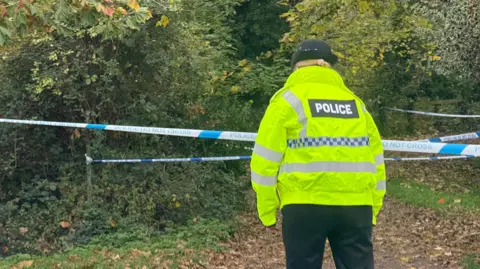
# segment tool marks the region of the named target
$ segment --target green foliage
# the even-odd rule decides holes
[[[236,14],[233,26],[234,35],[237,39],[238,57],[243,58],[254,59],[261,54],[278,48],[280,39],[283,34],[288,31],[288,25],[286,21],[280,18],[280,15],[288,11],[288,6],[280,5],[277,0],[248,0],[236,9]]]
[[[436,69],[443,74],[452,75],[461,75],[463,79],[473,79],[478,82],[479,77],[478,68],[480,60],[478,50],[479,34],[480,29],[479,22],[479,13],[480,5],[478,1],[465,1],[461,0],[447,1],[433,0],[435,1],[412,1],[414,9],[417,13],[427,17],[432,21],[432,26],[426,29],[422,29],[422,33],[430,37],[436,46],[438,53],[443,58],[434,65]]]
[[[233,234],[236,225],[234,221],[223,221],[198,219],[186,226],[181,226],[170,229],[166,235],[146,229],[129,230],[125,232],[121,230],[114,234],[97,236],[87,245],[69,250],[59,254],[52,255],[47,257],[26,255],[18,255],[6,258],[1,264],[0,268],[7,268],[24,262],[32,262],[32,268],[49,268],[53,266],[64,268],[78,268],[78,266],[109,266],[114,264],[119,268],[123,268],[127,265],[134,267],[171,265],[167,268],[176,268],[179,263],[188,265],[191,259],[193,263],[205,263],[207,252],[198,252],[193,255],[191,249],[198,250],[210,249],[218,252],[224,248],[220,243],[230,238]]]
[[[227,219],[244,207],[244,191],[250,187],[248,180],[238,179],[245,174],[244,163],[118,165],[105,165],[94,167],[92,195],[88,201],[84,161],[85,151],[97,158],[179,157],[209,155],[245,154],[246,150],[229,144],[181,138],[110,132],[95,132],[73,129],[1,125],[0,150],[5,153],[0,158],[2,172],[0,179],[1,193],[0,245],[9,249],[2,254],[49,252],[91,242],[92,236],[113,233],[123,224],[130,228],[149,227],[161,231],[174,223],[183,223],[195,217],[213,217]],[[185,10],[170,17],[168,27],[158,27],[154,20],[142,25],[138,31],[120,39],[104,40],[100,37],[51,35],[22,42],[13,50],[4,53],[0,66],[3,87],[0,93],[0,114],[10,118],[32,118],[60,121],[188,128],[208,128],[215,125],[229,130],[238,127],[252,128],[248,103],[238,102],[230,95],[215,96],[210,93],[210,74],[220,69],[223,58],[227,59],[223,64],[228,66],[228,42],[224,41],[229,32],[219,15],[219,10],[233,10],[236,1],[211,6],[209,1],[202,2],[186,3]],[[198,8],[199,14],[192,21],[189,7]],[[218,30],[217,35],[207,36],[213,30]],[[214,16],[219,20],[208,25]],[[173,23],[176,19],[186,23]]]

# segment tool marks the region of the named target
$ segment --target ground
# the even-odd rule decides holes
[[[440,184],[435,181],[425,181],[424,176],[420,171],[408,176],[409,180],[401,179],[405,174],[392,176],[387,185],[388,194],[374,230],[376,269],[480,269],[480,200],[478,178],[472,173],[474,163],[470,168],[462,162],[466,172],[463,180],[460,176],[460,171],[452,181],[442,179]],[[0,268],[100,268],[147,269],[151,268],[168,269],[206,268],[217,269],[285,269],[284,251],[280,232],[267,232],[260,224],[253,210],[231,221],[194,220],[187,226],[178,228],[166,234],[146,240],[142,234],[136,236],[118,233],[99,238],[86,246],[71,249],[63,253],[51,256],[39,256],[17,255],[0,262]],[[334,269],[330,253],[326,251],[324,269]],[[442,169],[448,169],[447,164],[438,163],[438,167],[430,166],[439,174]],[[410,164],[408,171],[415,171],[415,167]]]
[[[452,217],[444,219],[441,214],[429,209],[416,208],[392,198],[387,198],[384,207],[374,231],[376,269],[413,269],[464,268],[458,264],[463,254],[470,248],[464,244],[470,244],[471,249],[480,249],[480,219],[473,217],[469,218],[464,215],[459,219]],[[266,233],[253,217],[247,217],[249,223],[255,223],[254,228],[249,231],[242,231],[236,235],[235,239],[228,243],[229,251],[210,255],[210,269],[237,268],[278,269],[285,268],[283,247],[280,232]],[[326,253],[324,269],[335,269],[330,253]],[[471,233],[463,233],[451,226],[462,223],[462,227],[456,227],[464,231],[471,231]]]

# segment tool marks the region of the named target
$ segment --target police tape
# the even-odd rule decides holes
[[[86,156],[87,164],[117,163],[163,163],[186,162],[213,162],[222,161],[245,160],[250,160],[252,156],[237,156],[215,157],[207,157],[185,158],[171,158],[149,159],[115,159],[95,160],[90,157]],[[384,158],[385,161],[424,161],[422,160],[430,161],[441,160],[464,159],[469,159],[479,157],[471,156],[439,156],[437,157],[418,157],[396,158]]]
[[[148,159],[115,159],[95,160],[87,156],[87,164],[114,163],[160,163],[183,162],[205,162],[222,161],[245,160],[250,160],[252,156],[237,156],[215,157],[203,157],[181,158],[170,158]]]
[[[421,161],[425,160],[427,161],[444,160],[463,159],[468,159],[477,158],[480,156],[463,155],[461,156],[448,156],[428,157],[414,157],[394,158],[384,158],[385,161]]]
[[[0,123],[6,123],[30,125],[50,126],[61,127],[66,127],[97,130],[105,130],[123,132],[150,134],[173,136],[189,137],[209,139],[215,139],[239,141],[255,141],[256,133],[240,132],[217,131],[189,129],[169,128],[148,127],[136,126],[117,125],[95,124],[60,122],[47,121],[25,120],[6,119],[0,118]]]
[[[469,115],[449,114],[439,113],[429,112],[417,111],[409,110],[394,108],[385,107],[385,109],[393,111],[402,112],[407,113],[424,115],[433,116],[443,117],[462,118],[480,118],[480,115]]]
[[[473,139],[480,138],[480,132],[473,132],[471,133],[467,133],[455,135],[441,137],[435,138],[426,139],[420,140],[415,141],[417,142],[436,142],[434,143],[441,142],[455,141]]]
[[[67,127],[100,130],[104,130],[139,133],[199,138],[254,142],[257,135],[256,133],[223,131],[202,130],[190,129],[168,128],[146,127],[117,125],[95,124],[60,122],[26,120],[0,119],[0,123],[8,123],[33,125],[50,126]],[[480,145],[457,144],[435,143],[411,141],[382,140],[384,150],[389,151],[414,152],[423,153],[445,154],[456,155],[467,155],[480,156]]]

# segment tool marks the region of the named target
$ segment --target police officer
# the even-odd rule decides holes
[[[374,269],[372,238],[372,228],[376,223],[376,218],[381,208],[386,189],[386,178],[382,143],[377,127],[362,101],[346,87],[340,75],[331,68],[338,60],[327,43],[319,40],[305,40],[297,48],[292,57],[292,72],[282,89],[273,96],[259,127],[251,163],[251,181],[257,197],[257,207],[260,220],[267,227],[275,227],[277,207],[281,209],[283,219],[282,230],[286,256],[287,269],[321,269],[326,239],[329,241],[337,269]]]

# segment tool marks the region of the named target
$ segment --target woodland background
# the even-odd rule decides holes
[[[314,37],[328,41],[340,59],[338,69],[349,88],[362,98],[374,115],[383,138],[411,139],[476,131],[479,126],[478,121],[470,119],[445,119],[390,112],[381,108],[391,107],[460,114],[480,114],[480,0],[382,0],[308,0],[300,1],[256,0],[37,0],[0,0],[0,115],[5,118],[147,126],[255,132],[271,96],[282,86],[290,72],[289,63],[293,48],[304,39]],[[96,158],[138,158],[248,155],[250,143],[206,140],[138,134],[2,124],[0,129],[0,256],[52,253],[97,242],[114,246],[130,241],[158,235],[168,236],[170,230],[194,223],[215,223],[219,225],[252,207],[247,162],[164,164],[132,164],[94,165],[92,187],[86,181],[85,152]],[[469,161],[470,168],[477,169],[474,161]],[[477,175],[470,183],[479,185]]]

